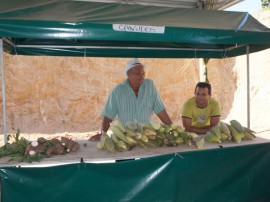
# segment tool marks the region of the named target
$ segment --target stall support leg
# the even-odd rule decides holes
[[[204,76],[205,70],[205,66],[203,60],[203,58],[200,58],[199,60],[199,64],[200,68],[199,66],[200,70],[199,72],[200,76],[200,82],[205,82],[205,74]]]
[[[4,62],[4,58],[3,54],[4,56],[3,45],[3,40],[4,39],[0,38],[0,57],[1,67],[2,83],[2,97],[3,117],[4,133],[4,144],[8,143],[7,142],[7,134],[6,117],[6,105],[5,88],[5,79]]]
[[[246,47],[247,63],[247,127],[250,128],[250,76],[249,57],[250,47],[248,46]]]

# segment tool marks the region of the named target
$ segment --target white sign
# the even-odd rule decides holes
[[[164,34],[165,28],[164,26],[149,26],[135,25],[119,24],[113,24],[113,30],[117,31],[130,32],[148,33],[155,34]]]

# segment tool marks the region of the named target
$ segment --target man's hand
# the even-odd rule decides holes
[[[104,116],[103,119],[101,129],[102,132],[101,133],[102,135],[104,131],[106,133],[108,130],[110,126],[110,123],[113,121],[107,117]]]
[[[218,124],[220,120],[220,116],[215,116],[217,117],[211,117],[210,121],[210,125],[209,126],[205,126],[200,128],[201,127],[197,127],[191,126],[192,122],[192,119],[186,117],[182,117],[182,122],[183,126],[185,129],[185,131],[190,132],[194,132],[198,134],[204,134],[208,132],[211,128]]]
[[[96,134],[92,136],[87,140],[90,141],[100,141],[101,137],[101,133],[96,133]]]
[[[166,111],[167,110],[163,110],[158,114],[157,115],[162,122],[166,125],[170,125],[172,122]]]

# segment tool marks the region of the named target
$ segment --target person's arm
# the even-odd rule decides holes
[[[203,127],[203,128],[192,126],[192,120],[191,118],[183,117],[182,118],[182,123],[185,130],[185,131],[189,132],[193,132],[199,134],[205,134],[209,129],[210,128]]]
[[[114,119],[117,115],[118,114],[117,99],[118,95],[117,92],[117,88],[114,88],[109,97],[101,114],[103,117],[103,119],[101,127],[101,135],[103,131],[104,132],[107,132],[110,126],[110,124]]]
[[[155,100],[153,108],[154,113],[155,113],[164,124],[169,125],[172,123],[172,122],[166,110],[162,100],[152,80],[151,80],[153,95],[154,93]]]
[[[167,110],[162,110],[161,112],[157,114],[157,115],[162,122],[167,125],[170,125],[172,122],[166,111]]]
[[[213,116],[215,117],[211,117],[210,121],[210,125],[208,126],[200,127],[196,127],[191,125],[192,123],[192,119],[186,117],[182,117],[182,122],[183,126],[185,129],[185,131],[189,132],[193,132],[199,134],[204,134],[208,132],[211,128],[218,124],[220,120],[220,116]]]
[[[213,116],[212,118],[211,116],[210,123],[211,128],[217,125],[220,121],[220,116]]]
[[[107,132],[110,126],[110,123],[113,121],[105,116],[103,116],[103,119],[101,128],[101,132],[99,133],[97,133],[89,138],[90,141],[100,141],[101,137],[101,135],[105,132]]]
[[[88,140],[93,141],[98,141],[101,139],[101,135],[105,132],[107,132],[110,126],[110,124],[116,115],[117,113],[117,107],[114,90],[111,93],[105,105],[105,106],[102,111],[101,114],[103,116],[103,120],[101,126],[101,131],[95,135],[89,138],[91,139]],[[108,118],[109,117],[111,118]]]
[[[101,132],[102,135],[102,132],[107,132],[110,126],[110,123],[113,121],[107,117],[104,116],[102,123]]]

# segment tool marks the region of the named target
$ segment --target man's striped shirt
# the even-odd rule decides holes
[[[144,80],[139,89],[137,98],[133,90],[130,85],[129,78],[122,83],[116,86],[112,91],[109,97],[103,110],[101,115],[113,120],[117,115],[119,120],[125,124],[129,121],[134,121],[136,120],[143,123],[150,122],[153,112],[158,115],[165,107],[162,101],[152,80],[148,79],[144,79]]]

